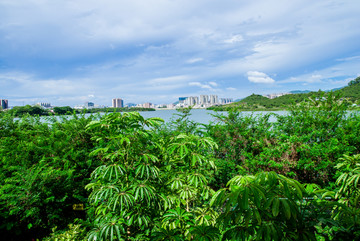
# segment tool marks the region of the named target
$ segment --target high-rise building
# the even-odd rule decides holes
[[[124,107],[123,102],[124,101],[120,98],[115,98],[113,99],[112,100],[112,107],[116,108],[120,108]]]
[[[85,102],[85,107],[88,108],[94,108],[95,106],[96,105],[92,102]]]
[[[234,102],[233,101],[233,99],[231,98],[221,98],[220,101],[221,104],[226,104]]]
[[[179,104],[184,104],[186,100],[188,97],[179,97]]]
[[[200,95],[200,100],[199,104],[204,105],[208,104],[209,102],[209,96],[207,95]]]
[[[152,104],[148,102],[146,103],[144,103],[143,106],[145,108],[151,108],[152,106]]]
[[[8,109],[8,100],[6,99],[0,99],[0,105],[2,109]]]
[[[218,98],[218,96],[216,95],[210,95],[210,104],[218,104],[219,103]]]
[[[195,105],[199,103],[199,97],[195,96],[191,96],[189,97],[185,100],[185,104],[190,105],[188,106],[192,106]]]
[[[40,102],[36,104],[36,105],[47,108],[51,107],[51,104],[49,103]]]

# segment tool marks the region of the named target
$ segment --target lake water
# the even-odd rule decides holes
[[[192,109],[190,113],[191,113],[190,119],[198,123],[207,124],[210,122],[212,122],[216,121],[216,117],[212,115],[217,113],[227,115],[227,112],[217,112],[209,110],[203,109]],[[180,113],[175,110],[158,110],[156,111],[152,111],[138,112],[145,118],[157,117],[161,118],[166,122],[171,121],[171,119],[175,119],[179,117],[176,116],[176,114]],[[287,111],[257,111],[253,112],[249,111],[244,111],[246,112],[242,112],[242,114],[247,115],[252,115],[250,114],[259,115],[263,115],[269,113],[275,113],[281,115],[286,115]],[[271,117],[269,121],[276,121],[275,117]]]
[[[218,120],[212,115],[216,114],[220,114],[227,115],[227,112],[217,112],[209,110],[203,109],[192,109],[190,113],[189,119],[198,123],[204,124],[208,124],[211,122],[215,122]],[[177,119],[179,112],[175,110],[158,110],[154,111],[140,111],[139,113],[145,118],[159,117],[160,118],[167,122]],[[242,114],[247,116],[252,114],[256,116],[257,115],[264,115],[270,113],[275,113],[279,115],[285,115],[289,112],[283,111],[253,111],[255,112],[247,111],[242,112]],[[55,116],[47,117],[43,116],[39,118],[44,122],[49,122],[49,118],[55,118],[59,119],[64,118],[71,119],[73,115],[61,116],[63,117]],[[106,113],[96,113],[92,114],[88,113],[89,114],[85,114],[85,117],[92,115],[96,115],[98,114],[103,115]],[[272,115],[269,120],[274,123],[277,119]],[[19,120],[19,118],[15,118],[15,120]]]

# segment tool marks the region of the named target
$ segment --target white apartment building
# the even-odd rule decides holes
[[[185,104],[191,106],[199,104],[199,97],[195,96],[191,96],[189,97],[185,100]]]
[[[209,96],[207,95],[200,95],[200,99],[199,104],[202,105],[207,105],[209,102]]]
[[[218,96],[216,95],[210,95],[210,99],[209,97],[210,101],[211,106],[212,105],[217,104],[219,104]]]
[[[226,104],[234,102],[233,101],[233,99],[231,98],[221,98],[220,100],[220,104]]]
[[[124,107],[123,102],[124,101],[120,98],[115,98],[113,99],[112,100],[112,107],[116,108],[120,108]]]

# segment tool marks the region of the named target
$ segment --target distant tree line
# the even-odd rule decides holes
[[[155,109],[149,108],[135,107],[111,108],[113,107],[105,108],[100,108],[82,109],[80,110],[72,108],[69,106],[59,107],[55,107],[52,109],[47,109],[39,106],[35,106],[28,105],[24,106],[16,106],[8,111],[15,116],[16,116],[20,117],[28,114],[32,116],[38,116],[61,115],[66,115],[75,113],[76,114],[85,113],[112,112],[119,112],[140,111],[155,111]]]
[[[360,83],[360,76],[356,78],[357,79],[351,80],[348,84],[348,86],[352,86],[352,85]]]

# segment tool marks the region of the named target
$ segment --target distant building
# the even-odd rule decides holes
[[[179,104],[184,104],[186,100],[188,97],[179,97]]]
[[[0,104],[2,105],[0,105],[2,109],[8,109],[8,100],[6,99],[0,99]]]
[[[210,95],[210,103],[211,105],[218,104],[219,103],[218,96],[216,95]]]
[[[124,101],[120,98],[115,98],[113,99],[112,100],[112,107],[116,108],[120,108],[124,107],[123,102]]]
[[[126,106],[129,107],[135,107],[137,105],[133,103],[127,103]]]
[[[154,108],[167,108],[167,105],[165,104],[159,104],[154,106],[156,107]]]
[[[175,105],[173,104],[168,104],[165,106],[169,109],[174,109],[175,107]]]
[[[148,102],[146,103],[144,103],[143,106],[145,108],[151,108],[152,106],[152,104]]]
[[[270,98],[268,99],[273,99],[281,96],[291,94],[289,93],[272,93],[274,94],[262,95],[265,97]]]
[[[95,106],[96,105],[92,102],[85,102],[85,108],[94,108]]]
[[[221,98],[220,100],[220,104],[226,104],[234,102],[233,101],[233,99],[231,98]]]
[[[189,97],[185,100],[185,104],[189,105],[190,106],[196,105],[199,104],[199,97],[195,96],[191,96]]]
[[[200,104],[201,105],[205,105],[209,104],[209,96],[207,95],[200,95],[199,105]]]
[[[51,106],[51,104],[49,103],[40,102],[36,104],[36,105],[46,108],[50,108]]]

